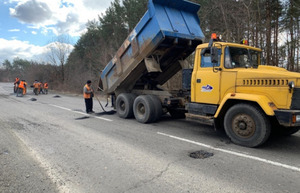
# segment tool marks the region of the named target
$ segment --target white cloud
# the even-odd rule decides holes
[[[64,34],[68,34],[72,36],[80,36],[84,32],[86,27],[86,23],[90,20],[98,19],[98,15],[105,12],[105,10],[109,7],[111,0],[101,0],[101,2],[98,0],[53,0],[49,1],[39,0],[10,0],[9,3],[17,3],[15,7],[10,9],[10,15],[16,18],[21,22],[30,25],[29,27],[38,29],[42,30],[45,35],[50,31],[57,35]]]
[[[111,0],[37,0],[4,0],[4,3],[10,7],[10,15],[14,17],[27,28],[20,29],[6,29],[10,32],[16,32],[21,31],[27,34],[42,34],[46,36],[53,36],[53,32],[56,36],[63,34],[68,35],[72,37],[79,36],[86,31],[86,23],[90,20],[98,19],[98,16],[105,12],[105,10],[109,7]],[[12,40],[2,39],[0,37],[0,65],[6,59],[11,61],[16,57],[29,60],[35,60],[39,62],[42,62],[47,60],[48,45],[42,46],[37,46],[25,41],[17,40],[21,38],[13,34]],[[69,45],[73,48],[73,46]]]
[[[47,4],[43,2],[39,2],[35,0],[31,0],[26,2],[20,3],[14,8],[10,8],[10,15],[17,18],[20,21],[24,23],[40,24],[52,18],[52,13],[50,9]]]
[[[49,54],[49,46],[53,45],[54,43],[53,42],[48,44],[49,45],[41,46],[37,46],[33,45],[26,41],[14,40],[8,40],[0,38],[0,63],[7,59],[11,61],[15,58],[18,57],[23,59],[32,60],[40,62],[47,62],[47,57]],[[69,44],[68,43],[68,47],[72,50],[73,46]]]
[[[38,54],[42,53],[42,47],[31,45],[27,42],[26,41],[12,40],[8,40],[0,38],[0,56],[1,60],[5,60],[6,59],[11,60],[16,57],[18,57],[26,59],[32,58],[33,51],[35,51],[37,55]]]
[[[19,29],[12,29],[7,31],[11,32],[19,32],[21,30]]]

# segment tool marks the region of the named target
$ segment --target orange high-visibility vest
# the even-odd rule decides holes
[[[20,88],[24,89],[24,81],[20,81],[19,88]]]
[[[83,95],[85,99],[87,99],[91,98],[91,94],[89,93],[87,93],[83,92]],[[91,91],[91,87],[90,87],[86,84],[87,85],[83,86],[87,88],[87,91]]]
[[[39,87],[38,83],[34,82],[36,83],[33,83],[34,88],[39,88]]]
[[[44,83],[44,88],[47,89],[48,89],[48,83]]]

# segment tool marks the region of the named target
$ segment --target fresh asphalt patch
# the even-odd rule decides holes
[[[54,95],[56,96],[53,96],[53,98],[60,98],[62,97],[58,95]]]
[[[197,159],[204,159],[210,157],[211,157],[215,154],[202,150],[198,151],[190,153],[190,155],[188,155],[192,158]]]
[[[94,113],[95,116],[108,115],[112,115],[116,113],[116,111],[114,110],[110,110],[112,111],[107,111],[96,113]]]
[[[81,120],[90,118],[90,116],[82,116],[84,117],[75,118],[75,120]]]

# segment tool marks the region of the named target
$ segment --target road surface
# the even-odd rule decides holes
[[[16,97],[12,92],[13,83],[0,83],[0,192],[42,192],[99,193],[152,193],[213,192],[266,192],[279,193],[283,192],[300,193],[300,132],[288,137],[272,137],[266,144],[259,148],[246,148],[230,143],[223,131],[216,131],[211,127],[182,120],[173,120],[166,114],[158,123],[148,124],[141,124],[133,119],[121,119],[115,114],[101,114],[101,109],[98,102],[94,99],[94,110],[97,114],[89,115],[84,113],[85,106],[82,96],[60,94],[51,92],[47,95],[33,95],[31,89],[25,97]],[[191,158],[189,154],[199,151],[208,158],[198,159]]]

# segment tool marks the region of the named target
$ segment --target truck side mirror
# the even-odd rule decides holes
[[[213,64],[217,64],[218,62],[218,48],[216,47],[211,47],[211,52],[210,50],[211,56],[211,61]]]

